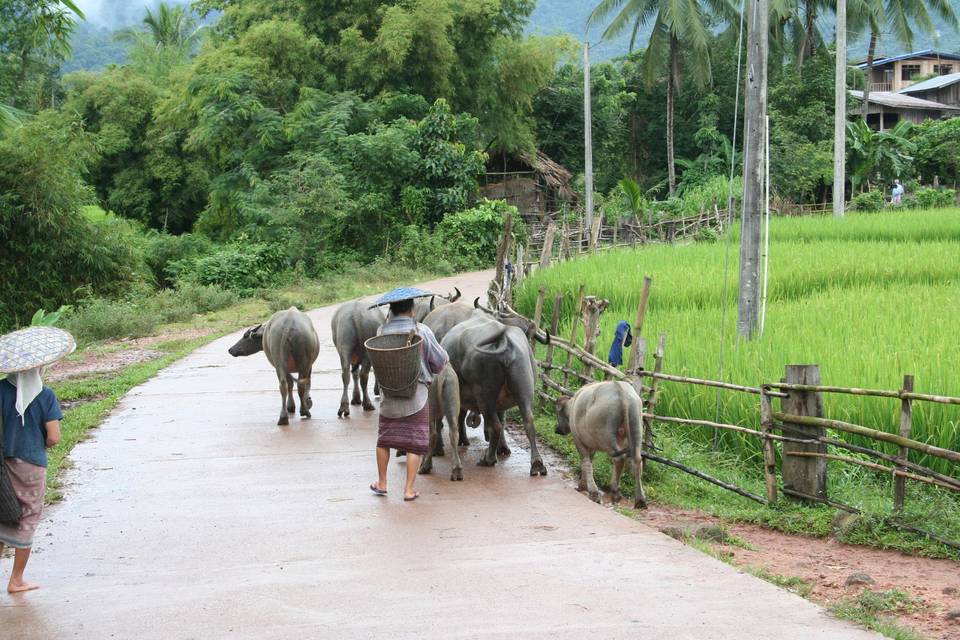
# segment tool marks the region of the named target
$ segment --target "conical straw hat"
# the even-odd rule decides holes
[[[74,351],[76,347],[75,340],[69,332],[54,327],[36,326],[19,330],[0,337],[0,373],[12,373],[29,370],[56,362]]]

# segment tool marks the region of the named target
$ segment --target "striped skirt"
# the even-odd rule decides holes
[[[3,461],[6,465],[15,492],[22,506],[22,517],[17,525],[9,525],[0,523],[0,543],[15,548],[28,548],[32,547],[34,535],[41,516],[45,492],[46,468],[34,465],[17,458],[5,458]]]
[[[424,455],[428,452],[430,435],[429,412],[429,402],[418,412],[409,416],[398,418],[379,417],[379,424],[377,448],[399,449],[415,455]]]

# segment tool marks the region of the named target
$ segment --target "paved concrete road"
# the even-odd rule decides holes
[[[419,479],[420,501],[402,502],[402,464],[391,463],[389,498],[377,498],[366,488],[375,475],[376,414],[354,410],[349,420],[336,419],[341,380],[328,329],[333,307],[312,313],[321,337],[321,353],[314,373],[313,420],[293,419],[287,429],[275,426],[280,404],[274,374],[262,355],[233,360],[226,351],[233,337],[215,341],[131,392],[90,440],[76,447],[64,502],[49,511],[41,525],[28,576],[44,588],[18,597],[0,594],[0,626],[2,638],[31,639],[92,638],[489,638],[862,639],[878,637],[830,618],[817,606],[721,563],[580,496],[552,470],[548,477],[528,477],[529,459],[519,446],[510,460],[491,469],[474,466],[482,451],[482,436],[473,430],[462,482],[448,481],[449,461],[437,458],[433,475]],[[430,284],[440,292],[457,284],[469,299],[482,293],[490,274],[474,274]],[[4,582],[11,566],[9,558],[0,565]]]

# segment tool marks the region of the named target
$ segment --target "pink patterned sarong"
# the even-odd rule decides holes
[[[46,468],[29,463],[17,458],[5,458],[3,461],[6,465],[14,491],[22,506],[22,517],[17,525],[11,525],[0,523],[0,543],[15,548],[32,548],[34,534],[40,520],[45,494]]]
[[[391,419],[380,414],[377,447],[381,448],[396,449],[419,455],[424,455],[428,452],[430,435],[429,412],[429,404],[425,404],[417,413],[404,417]]]

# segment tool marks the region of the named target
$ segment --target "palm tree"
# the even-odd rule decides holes
[[[132,41],[142,44],[150,44],[157,49],[164,49],[173,48],[189,54],[199,41],[202,27],[197,25],[197,21],[190,11],[183,6],[160,3],[155,14],[149,7],[142,22],[147,29],[140,29],[130,28],[119,31],[116,35],[117,39]]]
[[[904,44],[908,49],[912,48],[914,32],[913,25],[926,34],[935,34],[936,30],[930,16],[931,10],[956,29],[960,24],[949,0],[849,0],[848,9],[853,27],[861,29],[869,28],[870,34],[866,64],[866,76],[861,114],[864,122],[867,118],[873,65],[877,43],[885,20],[887,28],[896,40]]]
[[[588,17],[588,26],[601,23],[613,16],[602,35],[603,40],[615,37],[628,28],[632,28],[630,46],[632,51],[640,27],[653,23],[643,60],[645,81],[652,86],[666,67],[667,119],[666,135],[669,195],[674,195],[676,190],[676,177],[674,147],[674,96],[680,85],[682,64],[698,86],[708,85],[712,79],[710,59],[710,32],[707,26],[711,15],[730,20],[736,13],[727,0],[601,0]]]

